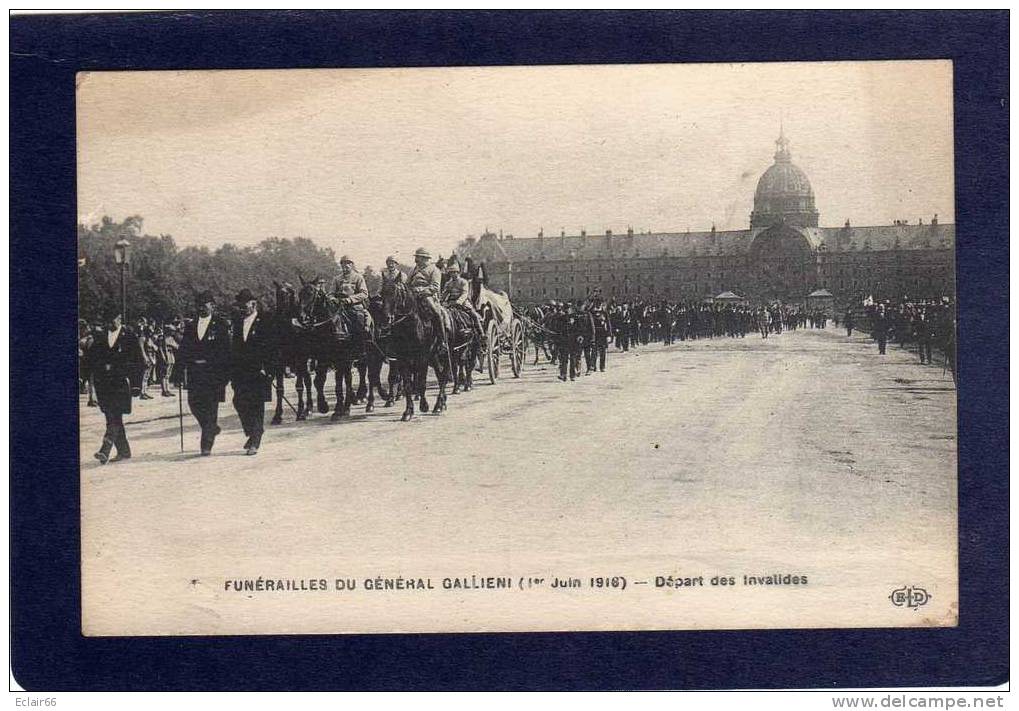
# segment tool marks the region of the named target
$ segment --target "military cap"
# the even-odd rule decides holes
[[[396,263],[398,263],[398,260],[392,255],[388,255],[385,260],[387,264],[391,262]]]
[[[428,250],[423,247],[419,247],[415,252],[415,257],[421,257],[431,259],[432,256]]]
[[[451,272],[460,273],[460,267],[458,263],[454,261],[449,261],[446,267],[446,272]]]
[[[354,261],[347,255],[343,255],[340,259],[340,264],[346,263],[350,263],[348,264],[354,265]]]
[[[325,284],[325,279],[321,276],[316,276],[310,283],[313,285]]]

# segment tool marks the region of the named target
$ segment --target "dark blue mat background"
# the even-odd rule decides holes
[[[28,690],[197,689],[582,689],[858,687],[865,686],[981,685],[1006,682],[1008,667],[1008,12],[781,12],[689,13],[209,13],[13,17],[11,23],[11,530],[12,660],[17,681]],[[956,629],[456,635],[86,639],[80,635],[79,512],[76,371],[76,244],[74,75],[78,70],[464,65],[888,59],[949,58],[955,61],[956,170],[960,373],[960,626]]]

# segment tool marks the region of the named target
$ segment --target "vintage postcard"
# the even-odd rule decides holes
[[[77,86],[82,633],[88,636],[904,627],[955,626],[958,616],[953,69],[951,61],[857,62],[80,73]]]

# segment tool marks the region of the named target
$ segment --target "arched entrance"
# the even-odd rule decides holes
[[[795,228],[787,225],[776,225],[765,230],[756,237],[750,248],[749,256],[750,260],[749,271],[753,276],[753,292],[757,300],[767,300],[800,301],[811,290],[816,279],[813,255],[810,243],[806,236]]]

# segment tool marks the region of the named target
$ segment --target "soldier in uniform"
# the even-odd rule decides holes
[[[334,278],[332,286],[332,293],[339,300],[349,321],[352,325],[355,337],[362,338],[367,334],[371,326],[369,313],[367,307],[369,299],[369,294],[363,275],[356,270],[352,259],[345,255],[340,259],[341,273]]]
[[[386,258],[386,266],[381,273],[381,278],[384,283],[405,283],[407,278],[405,274],[398,267],[398,262],[394,256],[391,255]]]
[[[451,259],[447,264],[447,279],[442,291],[442,304],[458,307],[470,314],[473,320],[476,333],[480,337],[483,332],[482,319],[470,299],[470,288],[467,280],[461,276],[459,265],[455,260]]]
[[[440,330],[442,322],[439,301],[441,286],[441,274],[437,266],[431,263],[431,254],[423,247],[415,251],[415,266],[408,278],[408,285],[417,298],[420,305],[426,309],[426,313],[432,315]]]
[[[259,312],[257,300],[251,291],[245,288],[236,295],[236,303],[241,310],[233,321],[230,377],[233,394],[233,405],[238,414],[244,432],[247,437],[244,447],[247,455],[257,455],[264,431],[265,402],[272,400],[271,380],[268,375],[272,350],[271,327],[270,320]]]
[[[123,421],[123,415],[131,413],[132,399],[131,375],[145,362],[137,336],[122,324],[122,314],[118,308],[110,307],[106,313],[106,328],[97,332],[86,356],[94,382],[95,397],[106,420],[106,428],[100,448],[94,456],[103,466],[110,460],[110,452],[115,446],[117,454],[112,461],[120,461],[132,457]]]
[[[216,437],[221,430],[218,424],[218,403],[225,401],[225,387],[229,378],[231,337],[229,322],[215,313],[215,299],[211,291],[204,291],[198,297],[198,316],[186,326],[178,353],[174,381],[184,384],[188,391],[188,406],[201,427],[200,447],[202,456],[210,455]]]

